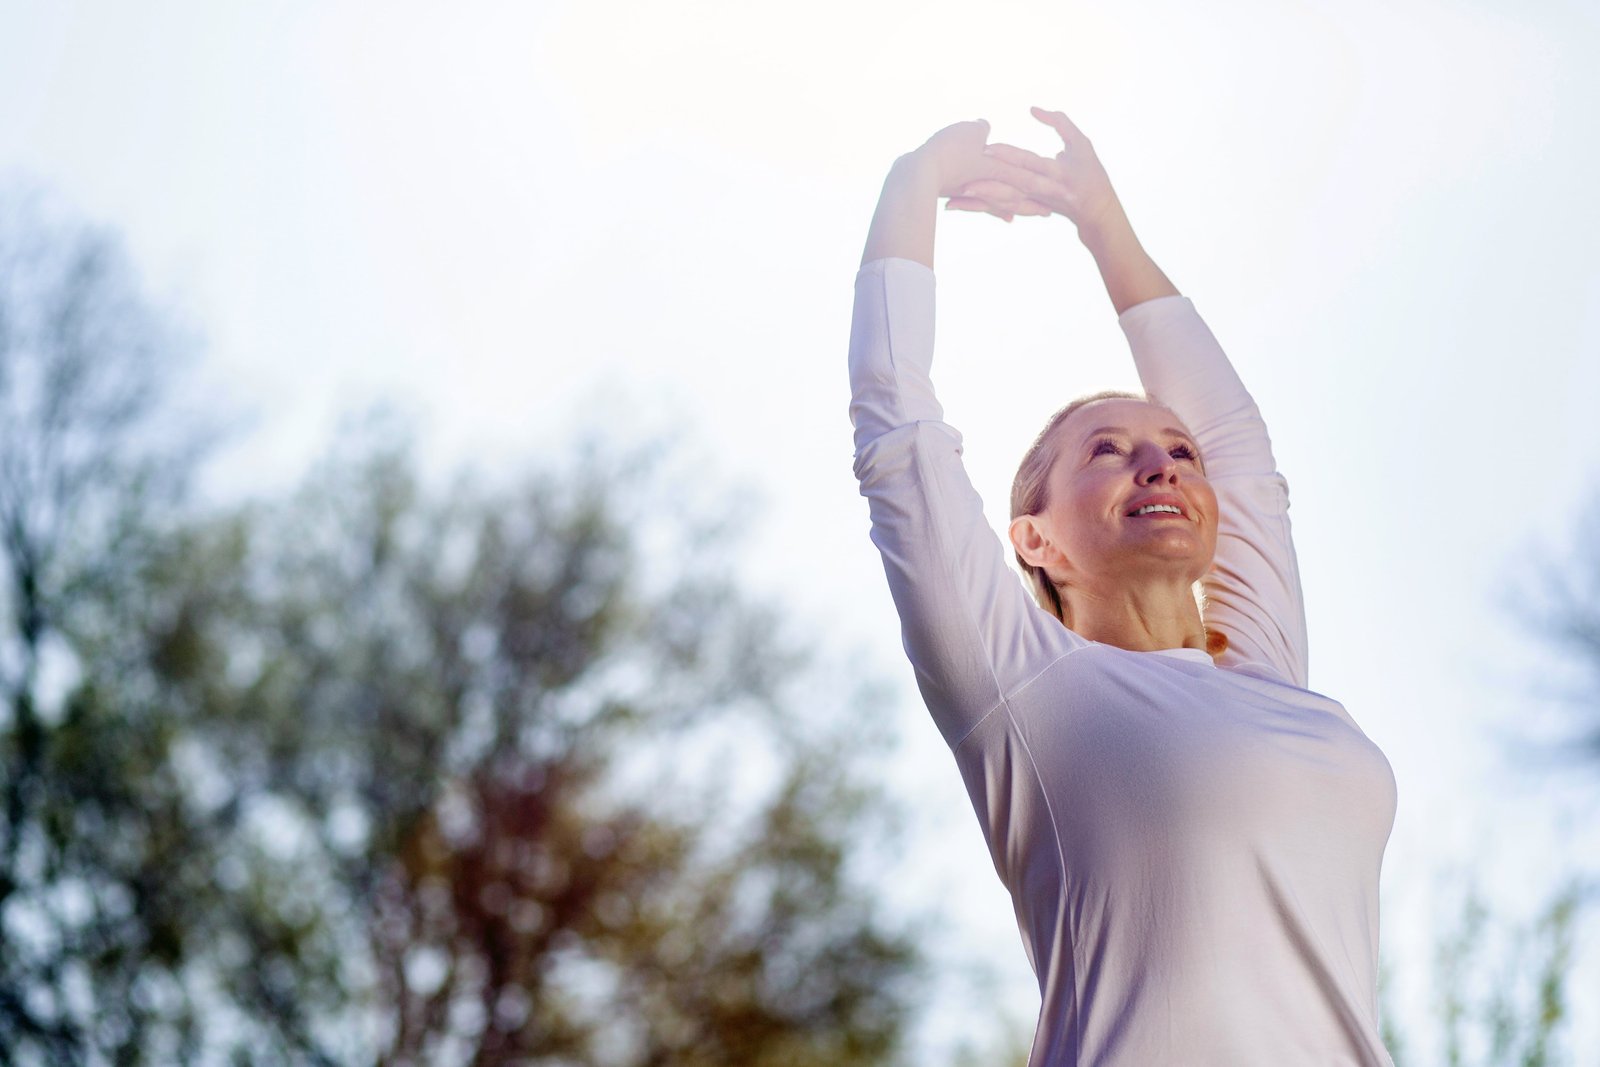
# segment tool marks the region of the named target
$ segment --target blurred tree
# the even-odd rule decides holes
[[[4,812],[0,824],[0,1062],[742,1065],[890,1063],[908,1019],[919,963],[908,936],[879,917],[858,869],[892,833],[862,768],[873,749],[849,686],[807,664],[778,618],[733,586],[716,531],[675,514],[678,496],[638,466],[590,458],[501,489],[424,489],[393,424],[347,438],[296,498],[201,519],[181,492],[195,452],[160,448],[169,347],[104,234],[9,219],[0,234],[6,277],[0,293],[0,523],[6,628],[0,635]]]
[[[1530,763],[1543,757],[1573,767],[1600,770],[1600,556],[1588,534],[1600,519],[1600,491],[1591,495],[1573,527],[1582,532],[1570,548],[1559,555],[1538,552],[1537,577],[1526,581],[1516,597],[1508,597],[1509,605],[1547,645],[1556,662],[1565,668],[1563,682],[1552,694],[1547,681],[1541,679],[1545,697],[1556,697],[1555,702],[1572,720],[1537,738],[1529,731],[1510,739]]]
[[[1493,916],[1475,887],[1467,888],[1459,914],[1436,944],[1434,963],[1434,1001],[1438,1026],[1438,1062],[1453,1067],[1551,1067],[1573,1061],[1564,1046],[1566,1025],[1570,1022],[1569,987],[1576,925],[1588,893],[1582,881],[1574,879],[1549,900],[1531,927],[1521,928]],[[1385,1039],[1398,1067],[1410,1063],[1411,1036],[1393,1025],[1392,1004],[1385,1003]]]
[[[318,473],[301,499],[275,516],[256,516],[244,555],[254,595],[217,599],[199,629],[217,644],[192,656],[196,679],[232,678],[204,699],[214,711],[208,749],[237,794],[273,798],[301,835],[280,857],[240,856],[263,885],[317,884],[313,898],[335,906],[315,923],[290,908],[273,922],[285,972],[309,965],[335,990],[364,989],[376,1005],[381,1063],[578,1062],[633,1064],[885,1063],[903,1026],[914,959],[908,941],[885,930],[846,868],[874,795],[850,780],[861,736],[780,640],[777,616],[745,602],[726,578],[716,538],[663,525],[650,485],[591,464],[500,494],[459,488],[439,502],[422,495],[398,444],[358,444]],[[800,680],[813,700],[802,705],[789,687]],[[249,604],[249,617],[229,618],[228,604]]]
[[[1493,912],[1476,887],[1468,886],[1457,914],[1434,945],[1433,986],[1438,1060],[1450,1067],[1546,1067],[1574,1062],[1566,1041],[1573,1012],[1569,994],[1579,928],[1600,887],[1592,871],[1579,868],[1546,899],[1532,925],[1520,926]],[[1535,685],[1537,698],[1500,731],[1499,744],[1512,758],[1539,768],[1593,766],[1600,757],[1600,553],[1581,543],[1558,560],[1539,552],[1534,577],[1522,579],[1516,594],[1503,597],[1503,610],[1523,620],[1554,654],[1556,670],[1546,672]],[[1410,1047],[1421,1034],[1399,1024],[1386,981],[1384,991],[1385,1037],[1398,1067],[1411,1063]],[[1588,531],[1600,517],[1600,500],[1591,500],[1577,527]],[[1559,708],[1577,721],[1553,728],[1546,707]]]
[[[140,294],[113,237],[65,219],[37,194],[0,197],[0,1062],[83,1062],[90,1047],[137,1047],[142,1040],[147,998],[181,959],[180,900],[168,878],[184,875],[205,844],[172,836],[184,824],[181,790],[168,762],[170,716],[146,694],[135,694],[115,721],[97,722],[78,681],[71,632],[99,611],[144,568],[158,514],[181,496],[189,464],[172,461],[194,443],[168,425],[152,426],[181,345]],[[180,1034],[194,1022],[181,999],[168,1014]],[[90,1005],[96,1001],[127,1005],[98,1020]]]

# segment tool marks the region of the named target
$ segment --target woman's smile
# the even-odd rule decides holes
[[[1125,512],[1126,517],[1135,518],[1172,518],[1191,519],[1190,510],[1182,499],[1168,495],[1156,495],[1143,498],[1137,502]]]

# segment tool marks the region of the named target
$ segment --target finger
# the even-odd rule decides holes
[[[1011,221],[1012,211],[990,203],[980,198],[955,196],[948,199],[945,210],[959,210],[990,214],[1005,221]]]
[[[1009,203],[995,203],[980,197],[950,197],[944,204],[944,211],[979,211],[983,214],[989,214],[1010,223],[1013,214],[1034,214],[1034,211],[1023,211],[1019,210],[1023,202],[1013,205]],[[1050,210],[1046,207],[1043,213],[1050,214]]]
[[[946,210],[958,210],[989,214],[1008,222],[1012,220],[1014,213],[976,198],[951,198],[951,202],[947,203]]]
[[[1033,107],[1029,110],[1035,118],[1056,130],[1064,141],[1074,138],[1085,138],[1082,132],[1064,113],[1057,111],[1050,111],[1037,107]]]
[[[969,182],[957,191],[964,195],[972,195],[990,200],[1014,204],[1025,198],[1047,203],[1061,198],[1066,194],[1060,182],[1010,164],[998,163],[996,171]]]
[[[963,198],[979,199],[988,204],[1000,206],[1009,209],[1019,204],[1025,197],[1024,193],[1013,186],[999,180],[985,179],[978,179],[964,185],[957,191],[957,195]]]
[[[1054,176],[1054,161],[1025,149],[1007,144],[997,142],[985,146],[984,154],[1008,164],[1026,169],[1045,176]]]
[[[1031,216],[1044,217],[1058,213],[1048,205],[1032,199],[1019,197],[1015,199],[1002,202],[988,200],[982,201],[992,210],[1020,216]],[[967,199],[979,199],[975,197]]]
[[[1056,161],[1048,161],[1049,171],[1042,173],[1002,159],[996,156],[987,157],[982,173],[983,178],[1000,181],[1027,193],[1042,194],[1057,181]]]

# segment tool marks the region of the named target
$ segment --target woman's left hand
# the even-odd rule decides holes
[[[1052,159],[1015,146],[999,143],[987,145],[985,154],[1017,167],[1007,179],[985,178],[969,182],[949,198],[947,209],[1020,214],[1016,206],[1026,203],[1045,206],[1052,213],[1065,215],[1081,229],[1115,216],[1120,206],[1107,174],[1087,137],[1062,113],[1032,108],[1033,117],[1055,130],[1062,139],[1063,149]]]

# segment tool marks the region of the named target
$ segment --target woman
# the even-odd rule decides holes
[[[1043,1001],[1029,1065],[1390,1065],[1380,1038],[1377,1002],[1378,875],[1395,808],[1390,765],[1337,702],[1306,689],[1306,644],[1300,588],[1286,511],[1287,492],[1257,410],[1204,323],[1140,246],[1090,143],[1063,115],[1034,110],[1064,141],[1054,160],[987,141],[986,123],[956,123],[894,163],[874,216],[857,282],[850,355],[857,470],[923,699],[957,759],[1039,982]],[[1009,538],[1039,604],[1015,580],[960,462],[960,436],[944,422],[927,375],[932,351],[934,213],[940,197],[953,209],[1069,218],[1097,263],[1149,398],[1104,394],[1067,407],[1048,424],[1018,473]]]

